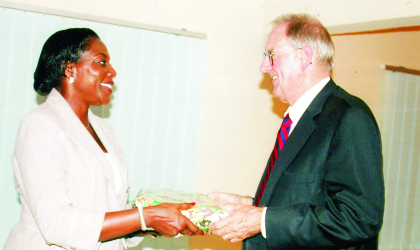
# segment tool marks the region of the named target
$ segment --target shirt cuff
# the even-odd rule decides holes
[[[265,219],[267,208],[268,207],[264,207],[261,220],[261,233],[264,238],[266,238],[266,234]]]

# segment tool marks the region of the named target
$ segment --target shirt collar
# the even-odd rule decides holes
[[[296,125],[299,121],[303,114],[309,106],[314,99],[318,94],[330,80],[330,77],[327,77],[323,79],[318,83],[311,88],[299,98],[293,106],[289,106],[289,107],[284,114],[284,118],[288,113],[290,115],[289,116],[292,121],[292,125],[289,132],[290,135]]]

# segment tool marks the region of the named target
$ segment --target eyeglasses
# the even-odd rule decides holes
[[[293,48],[289,47],[291,48],[286,48],[278,50],[273,50],[275,49],[268,50],[264,53],[263,54],[263,59],[264,59],[268,56],[271,63],[271,66],[273,66],[274,62],[273,57],[276,56],[278,56],[277,57],[290,52],[293,51],[299,50],[302,48]],[[274,55],[273,56],[273,52],[278,52]]]
[[[277,52],[277,50],[267,50],[267,51],[263,53],[263,59],[264,59],[268,56],[272,66],[273,64],[273,56],[272,52]]]

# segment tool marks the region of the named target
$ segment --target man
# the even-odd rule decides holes
[[[335,84],[331,78],[334,56],[334,48],[330,35],[323,25],[314,17],[304,14],[289,14],[277,18],[267,40],[265,57],[260,70],[272,77],[273,95],[290,105],[285,115],[285,122],[277,138],[276,145],[262,178],[254,199],[230,194],[216,192],[208,195],[212,198],[222,199],[229,203],[222,207],[232,212],[227,218],[211,225],[212,233],[232,242],[244,240],[243,249],[377,249],[379,232],[381,228],[384,208],[384,191],[380,134],[375,118],[366,104],[358,98],[349,94]]]

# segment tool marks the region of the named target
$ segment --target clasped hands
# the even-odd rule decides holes
[[[232,194],[218,192],[214,192],[207,195],[210,199],[218,200],[226,203],[219,206],[221,208],[229,212],[229,216],[222,220],[211,224],[210,227],[211,234],[215,235],[232,242],[240,241],[253,236],[261,232],[261,221],[263,208],[252,206],[253,199],[250,197],[245,197]],[[191,221],[181,214],[180,210],[185,210],[191,208],[193,204],[183,203],[176,204],[174,203],[163,203],[152,207],[144,207],[143,209],[147,226],[155,229],[157,233],[154,236],[174,237],[180,234],[188,236],[199,235],[205,234],[195,225]]]
[[[245,197],[237,195],[218,192],[214,192],[207,195],[210,199],[219,200],[226,203],[219,206],[221,208],[229,212],[229,216],[222,220],[212,223],[210,227],[211,234],[219,236],[225,240],[228,240],[232,242],[240,241],[253,236],[261,232],[261,221],[263,210],[264,208],[252,206],[253,199],[250,197]]]

